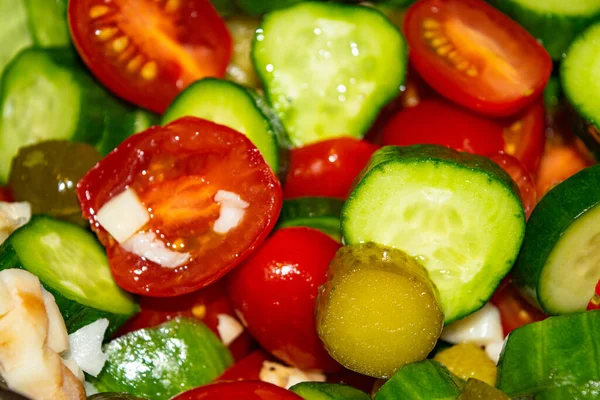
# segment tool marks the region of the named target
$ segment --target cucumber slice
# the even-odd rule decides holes
[[[320,382],[302,382],[291,387],[290,390],[306,400],[371,400],[370,396],[366,393],[352,387],[345,385]]]
[[[405,43],[398,29],[376,10],[368,7],[328,3],[305,2],[285,9],[272,12],[265,17],[256,34],[252,52],[254,63],[265,88],[266,97],[281,120],[294,146],[301,146],[333,137],[346,136],[362,137],[369,128],[383,106],[398,94],[406,73],[407,51]]]
[[[0,248],[0,270],[18,268],[26,270],[37,276],[45,288],[54,295],[57,304],[65,321],[68,332],[71,333],[101,318],[109,319],[108,334],[114,332],[132,315],[139,309],[131,297],[117,287],[112,278],[104,249],[96,240],[92,233],[76,225],[43,216],[33,217],[29,223],[12,234]]]
[[[185,116],[194,116],[227,126],[247,136],[260,151],[264,158],[274,171],[278,172],[278,147],[276,126],[271,124],[268,118],[257,105],[252,94],[246,88],[233,82],[211,78],[207,78],[195,82],[178,95],[164,114],[162,120],[163,125]]]
[[[403,367],[390,378],[379,390],[373,400],[454,400],[460,395],[461,390],[458,384],[459,380],[450,373],[443,365],[436,361],[429,360],[409,364]]]
[[[276,229],[297,226],[304,226],[316,229],[330,236],[337,241],[341,241],[340,224],[340,215],[344,200],[324,197],[302,197],[304,198],[289,199],[284,201]]]
[[[150,127],[160,124],[160,116],[143,109],[132,109],[125,114],[123,119],[119,121],[115,118],[111,118],[106,121],[107,125],[102,133],[102,137],[95,147],[102,155],[106,155],[120,145],[126,139],[133,134],[144,131]]]
[[[594,66],[600,65],[600,23],[596,23],[579,35],[569,48],[560,67],[561,82],[565,95],[571,104],[581,117],[576,123],[575,133],[579,136],[596,158],[600,160],[600,102],[596,94],[600,92],[600,75]]]
[[[89,143],[95,145],[107,137],[123,139],[133,133],[131,124],[123,124],[136,109],[115,98],[93,79],[71,49],[50,48],[46,49],[30,48],[20,53],[7,67],[0,83],[0,183],[6,182],[12,160],[22,146],[52,139],[64,139]]]
[[[600,16],[600,0],[489,0],[490,3],[508,15],[530,32],[534,37],[540,41],[554,60],[560,60],[566,50],[576,36]]]
[[[547,313],[553,315],[584,311],[594,292],[594,288],[600,277],[600,164],[585,169],[550,190],[537,205],[529,219],[521,252],[512,274],[514,280],[530,301],[542,308]]]
[[[32,37],[29,28],[27,16],[27,11],[25,7],[24,0],[0,0],[0,14],[3,18],[0,27],[0,77],[5,67],[14,56],[26,47],[32,44]]]
[[[237,5],[243,14],[258,16],[278,9],[284,8],[300,3],[307,1],[305,0],[267,0],[269,1],[261,0],[233,0]]]
[[[163,400],[190,389],[210,383],[234,363],[231,354],[210,329],[197,319],[177,318],[156,327],[138,330],[118,338],[108,343],[104,350],[108,358],[103,370],[97,378],[90,378],[93,385],[100,391],[122,392],[152,400]]]
[[[536,395],[541,392],[564,388],[560,391],[567,391],[566,386],[581,387],[594,387],[597,397],[600,378],[600,338],[598,334],[600,330],[600,311],[591,311],[566,316],[552,317],[540,322],[530,324],[511,332],[500,356],[498,367],[498,388],[511,397]],[[558,399],[566,397],[545,397]],[[579,397],[567,397],[573,399]]]
[[[25,5],[27,9],[30,27],[34,42],[41,47],[66,46],[71,44],[70,35],[67,20],[67,0],[25,0]]]
[[[483,306],[513,265],[522,242],[525,228],[525,216],[516,186],[510,177],[494,163],[485,157],[459,152],[441,146],[427,145],[404,147],[389,146],[378,150],[362,173],[359,181],[343,208],[341,216],[342,233],[346,244],[358,243],[371,241],[403,250],[414,257],[429,271],[429,275],[438,288],[446,324],[470,314]]]

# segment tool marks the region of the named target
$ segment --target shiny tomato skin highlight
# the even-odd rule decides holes
[[[241,265],[228,276],[228,292],[231,303],[236,313],[245,324],[251,334],[265,350],[291,366],[304,370],[316,370],[333,373],[342,367],[328,355],[317,335],[314,315],[315,301],[319,286],[325,282],[328,265],[341,245],[328,236],[312,228],[293,227],[278,230]]]
[[[518,187],[520,192],[520,196],[527,219],[528,219],[537,203],[537,192],[536,185],[531,176],[520,161],[514,157],[507,154],[498,154],[490,157],[495,162],[509,174]]]
[[[410,48],[409,58],[414,67],[430,86],[444,96],[461,105],[486,115],[495,116],[509,116],[523,109],[534,101],[543,90],[551,74],[552,60],[544,48],[520,25],[482,0],[422,0],[413,4],[407,12],[404,25],[404,33]]]
[[[370,157],[380,146],[365,141],[353,138],[339,138],[323,141],[300,148],[292,149],[290,153],[290,164],[284,188],[284,198],[291,198],[313,196],[333,197],[345,199],[348,195],[354,180],[367,163]]]
[[[264,240],[275,224],[281,208],[282,194],[279,182],[257,149],[244,135],[226,127],[193,117],[185,117],[162,127],[153,127],[141,133],[131,136],[87,173],[78,184],[77,192],[85,218],[89,219],[91,226],[107,250],[111,270],[117,284],[127,291],[152,297],[169,297],[191,293],[214,282],[242,261]],[[184,250],[192,256],[185,265],[173,269],[164,267],[124,250],[95,219],[95,214],[106,202],[127,188],[133,189],[146,207],[150,210],[151,220],[142,230],[156,233],[167,246],[176,251]],[[213,200],[218,189],[233,192],[249,204],[240,223],[225,234],[216,233],[212,228],[213,223],[220,215],[220,205]]]
[[[544,100],[541,98],[526,109],[514,121],[514,119],[504,127],[504,133],[505,147],[504,152],[518,159],[532,176],[536,175],[540,164],[545,144],[545,128],[546,130],[545,117],[546,119]]]
[[[500,123],[459,107],[443,99],[434,98],[423,100],[414,107],[403,109],[390,119],[383,131],[383,145],[390,145],[407,146],[418,144],[438,144],[461,151],[483,155],[496,154],[504,149],[503,129]]]
[[[173,397],[171,400],[266,400],[303,400],[301,397],[292,392],[269,383],[258,381],[239,381],[235,382],[220,382],[211,384],[194,389]]]
[[[230,34],[224,22],[208,0],[163,1],[141,0],[69,0],[68,13],[69,25],[74,44],[81,57],[96,77],[110,90],[125,100],[158,113],[162,113],[179,92],[196,80],[206,77],[223,77],[231,56],[232,46]]]

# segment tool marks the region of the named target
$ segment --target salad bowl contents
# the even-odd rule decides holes
[[[0,0],[0,400],[305,400],[600,399],[600,175],[600,45],[600,0],[384,0],[368,2],[331,0]]]

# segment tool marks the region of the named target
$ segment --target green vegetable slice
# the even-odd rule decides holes
[[[363,171],[358,183],[344,206],[341,216],[342,233],[346,244],[373,242],[400,249],[415,257],[428,271],[431,278],[438,288],[446,324],[474,312],[485,304],[515,261],[522,242],[525,229],[525,216],[516,186],[510,177],[493,162],[485,157],[455,151],[444,147],[431,145],[418,145],[406,147],[387,146],[377,151]]]
[[[26,270],[37,276],[45,288],[53,295],[65,321],[68,332],[71,333],[101,318],[107,318],[109,322],[108,333],[112,333],[139,309],[130,296],[117,287],[112,277],[104,249],[91,232],[76,225],[43,216],[33,217],[29,223],[12,234],[0,247],[0,270],[18,268]]]
[[[460,395],[461,390],[458,384],[459,380],[450,373],[441,363],[431,360],[426,360],[409,364],[403,367],[390,378],[379,390],[373,400],[454,400]]]
[[[405,77],[407,52],[406,46],[400,32],[379,12],[369,7],[329,3],[306,2],[267,14],[256,32],[252,55],[258,73],[264,85],[266,96],[280,118],[294,146],[301,146],[334,137],[347,136],[362,137],[369,128],[381,109],[398,94]]]
[[[543,321],[526,325],[512,332],[509,336],[499,360],[497,387],[511,397],[536,395],[546,391],[564,394],[578,387],[582,389],[586,387],[598,389],[597,385],[600,380],[600,338],[598,334],[600,330],[600,311],[591,311],[581,313],[549,318]],[[564,397],[545,397],[559,399]]]
[[[32,44],[32,39],[28,24],[27,13],[23,0],[0,0],[0,14],[3,18],[0,30],[0,77],[5,67],[13,57],[24,48]]]
[[[370,396],[364,392],[350,386],[345,385],[320,382],[302,382],[291,387],[290,390],[306,400],[370,400]]]
[[[338,241],[341,241],[340,224],[340,215],[344,200],[324,197],[301,197],[303,198],[288,199],[284,201],[276,228],[281,228],[297,226],[305,226],[320,230]]]
[[[138,330],[113,340],[106,345],[104,350],[108,357],[105,367],[97,378],[90,378],[92,383],[99,391],[128,393],[134,396],[146,398],[150,400],[163,400],[190,389],[210,383],[234,363],[229,351],[214,334],[200,321],[194,319],[176,318],[157,327]]]
[[[24,0],[27,9],[29,20],[29,24],[35,43],[41,47],[70,46],[71,42],[67,18],[67,0]]]

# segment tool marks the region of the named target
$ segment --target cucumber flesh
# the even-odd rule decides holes
[[[560,60],[574,38],[600,15],[600,0],[489,0],[493,5],[508,15],[530,32],[533,36],[541,42],[554,60]]]
[[[64,319],[69,334],[101,318],[107,318],[109,322],[109,333],[113,332],[132,315],[138,311],[138,307],[131,297],[117,287],[112,277],[104,249],[96,240],[92,233],[76,225],[42,216],[33,218],[28,224],[14,232],[0,247],[0,270],[18,268],[26,270],[37,276],[43,285],[54,297]]]
[[[525,221],[523,209],[513,182],[507,174],[487,158],[454,151],[440,146],[421,145],[406,147],[387,146],[377,151],[363,172],[360,180],[343,208],[341,219],[343,237],[346,244],[358,243],[371,241],[403,250],[418,260],[428,271],[430,277],[438,288],[446,324],[470,314],[483,306],[515,261],[524,235]]]
[[[32,39],[28,24],[27,13],[23,0],[0,0],[0,14],[3,18],[0,28],[0,77],[5,67],[13,57],[24,48],[32,44]]]
[[[319,382],[302,382],[291,387],[290,390],[306,400],[369,400],[372,398],[366,393],[347,385]]]
[[[138,330],[113,340],[106,345],[104,350],[108,358],[103,370],[97,378],[90,378],[92,384],[101,392],[120,392],[151,400],[159,400],[168,399],[184,391],[210,383],[234,363],[229,351],[206,325],[199,320],[183,318],[177,318],[156,327]]]
[[[511,332],[500,356],[498,367],[498,378],[497,387],[510,397],[527,396],[535,396],[543,392],[556,390],[564,392],[575,389],[568,386],[584,388],[591,383],[596,383],[592,386],[597,392],[600,379],[600,338],[597,334],[600,330],[600,311],[590,311],[581,313],[549,318],[543,321],[530,324]],[[582,397],[555,397],[549,396],[545,398],[559,399],[564,398],[573,399]]]
[[[248,89],[232,82],[211,78],[207,78],[195,82],[178,95],[163,116],[162,121],[163,126],[183,116],[194,116],[227,126],[247,136],[260,151],[264,158],[274,171],[278,172],[278,151],[277,134],[274,126],[270,122],[268,118],[258,107]]]
[[[514,281],[529,299],[540,307],[547,313],[555,315],[584,311],[594,292],[594,288],[600,277],[600,164],[585,169],[550,190],[537,205],[528,222],[524,241],[519,258],[512,273]]]
[[[306,2],[267,14],[256,32],[252,55],[258,73],[264,85],[267,98],[280,118],[294,146],[301,146],[334,137],[347,136],[362,137],[369,128],[381,109],[398,94],[405,77],[407,52],[406,46],[400,32],[379,12],[369,7],[329,3]]]
[[[34,41],[38,45],[42,47],[67,46],[71,43],[70,35],[67,20],[67,0],[25,0],[25,5],[27,9],[29,20],[29,24]]]

